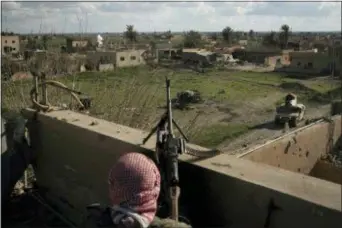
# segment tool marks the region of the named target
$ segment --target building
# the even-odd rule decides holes
[[[146,51],[147,50],[143,50],[139,49],[141,50],[128,50],[124,51],[116,52],[116,58],[115,67],[125,67],[142,65],[146,63],[145,60],[144,55]]]
[[[263,49],[259,48],[261,49],[239,49],[235,50],[232,54],[235,59],[240,59],[238,60],[246,61],[251,63],[260,64],[265,64],[265,60],[270,57],[279,56],[281,56],[282,55],[282,51],[279,49],[269,49],[265,48]]]
[[[336,75],[340,74],[342,71],[342,43],[340,42],[336,43],[335,44],[328,47],[328,55],[332,60],[332,65],[335,72],[333,73]]]
[[[66,51],[70,53],[73,52],[84,50],[86,50],[88,48],[89,42],[88,40],[80,40],[69,38],[67,38],[66,41]]]
[[[281,71],[311,75],[324,75],[331,74],[333,68],[337,74],[341,69],[341,65],[338,60],[338,57],[330,55],[327,53],[322,53],[310,51],[299,51],[295,52],[289,52],[290,64],[286,67],[281,69]]]
[[[248,44],[248,40],[240,40],[239,39],[238,44],[242,46],[247,46]]]
[[[2,46],[1,52],[4,53],[19,53],[20,51],[20,37],[18,35],[15,35],[11,36],[1,36],[1,48]]]
[[[87,52],[87,57],[88,63],[98,69],[100,64],[102,65],[105,64],[113,64],[114,68],[121,67],[125,67],[136,66],[146,64],[145,57],[146,50],[140,50],[134,50],[112,51],[95,51]]]
[[[216,61],[216,53],[204,50],[198,49],[183,49],[182,54],[182,59],[184,63],[194,64],[198,64],[202,66],[207,66],[212,64],[212,63]]]

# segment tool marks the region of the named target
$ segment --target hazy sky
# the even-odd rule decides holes
[[[64,32],[123,32],[127,24],[133,24],[138,31],[164,31],[168,30],[175,31],[195,30],[202,31],[221,31],[225,26],[229,26],[236,30],[247,30],[263,31],[278,30],[282,24],[287,24],[295,31],[341,31],[341,3],[324,1],[318,2],[268,2],[256,1],[234,2],[152,2],[102,2],[98,1],[86,2],[79,1],[59,2],[48,1],[34,2],[27,1],[13,2],[3,2],[1,4],[2,30],[8,29],[17,32],[27,33],[32,32],[49,32],[53,31],[57,33]]]

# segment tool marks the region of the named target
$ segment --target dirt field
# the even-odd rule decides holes
[[[332,99],[340,96],[340,83],[329,78],[303,79],[288,78],[283,75],[275,73],[262,73],[209,70],[204,73],[199,73],[188,70],[180,70],[176,72],[166,69],[151,70],[147,67],[139,67],[135,68],[119,69],[114,72],[103,73],[97,72],[89,72],[57,79],[69,86],[85,93],[93,99],[90,114],[105,119],[137,128],[148,130],[154,126],[160,116],[165,110],[159,107],[165,106],[165,91],[164,78],[167,74],[171,79],[171,93],[173,97],[180,91],[197,89],[205,101],[201,104],[193,105],[191,110],[182,111],[174,109],[174,117],[193,142],[208,147],[217,147],[230,153],[237,149],[248,146],[266,138],[282,134],[282,129],[275,129],[273,125],[274,111],[277,105],[281,103],[286,93],[291,92],[298,94],[299,102],[305,104],[307,108],[306,119],[317,118],[328,114],[330,109],[329,104]],[[31,105],[29,98],[29,92],[32,86],[31,80],[2,83],[3,93],[3,108],[10,110],[17,110]],[[69,95],[51,88],[49,92],[49,100],[51,104],[56,105],[68,104],[72,101]]]

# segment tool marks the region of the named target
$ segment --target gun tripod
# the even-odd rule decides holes
[[[144,145],[155,132],[157,136],[156,143],[156,150],[155,157],[161,174],[162,180],[162,190],[160,196],[162,200],[162,203],[166,203],[169,208],[168,213],[172,219],[178,221],[179,216],[178,203],[180,192],[179,182],[178,165],[178,156],[185,152],[185,141],[188,141],[187,137],[184,134],[177,123],[172,117],[172,106],[170,96],[170,80],[166,78],[166,90],[167,110],[162,116],[160,120],[157,124],[151,131],[145,139],[142,140]],[[178,137],[176,138],[173,133],[173,125],[175,125],[178,130],[183,137],[183,138]]]
[[[167,129],[166,125],[168,122],[168,112],[165,112],[162,116],[160,120],[154,128],[152,128],[152,129],[146,138],[143,139],[143,144],[144,144],[150,139],[153,134],[157,133],[157,132],[162,130],[163,131]],[[176,127],[178,131],[179,131],[181,135],[185,140],[186,142],[190,141],[188,139],[183,132],[175,120],[172,117],[172,122]]]

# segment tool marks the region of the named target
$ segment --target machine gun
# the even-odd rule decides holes
[[[172,116],[172,107],[170,95],[170,80],[166,78],[167,109],[156,126],[152,129],[148,136],[142,141],[144,145],[155,132],[157,136],[156,145],[156,160],[159,167],[162,178],[162,183],[161,196],[166,198],[166,203],[168,206],[168,214],[170,214],[171,219],[178,221],[179,215],[178,202],[180,194],[179,180],[178,167],[178,156],[185,152],[185,144],[188,140],[178,125],[175,121]],[[174,137],[173,126],[174,124],[178,130],[183,138],[178,137]]]

